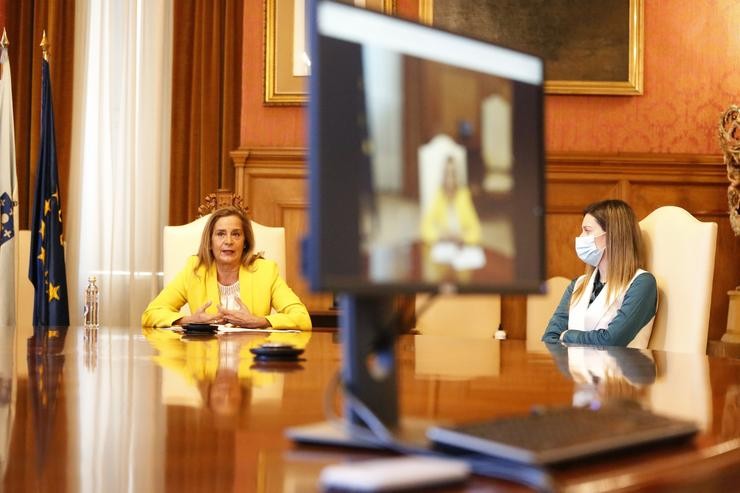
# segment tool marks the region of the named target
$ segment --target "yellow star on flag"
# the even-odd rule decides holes
[[[61,285],[56,285],[56,287],[53,283],[49,283],[49,290],[48,295],[49,301],[52,301],[53,299],[60,300],[59,292],[60,286]]]
[[[41,260],[43,264],[44,262],[45,264],[45,249],[42,245],[41,250],[41,251],[37,258]]]
[[[50,199],[46,199],[44,202],[44,216],[49,213],[50,209]]]
[[[41,224],[40,231],[39,231],[43,242],[45,235],[45,221],[42,221]]]

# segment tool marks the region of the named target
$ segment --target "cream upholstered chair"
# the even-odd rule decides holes
[[[427,302],[429,295],[417,295],[416,300],[417,317],[416,324],[416,330],[423,335],[441,335],[468,338],[493,338],[501,320],[501,301],[499,295],[447,295],[443,294],[430,301],[430,305],[420,313],[419,311]]]
[[[189,256],[197,254],[202,233],[210,217],[209,214],[190,223],[179,226],[168,226],[164,227],[163,244],[163,272],[165,285],[171,281],[184,266]],[[285,278],[286,265],[285,258],[285,229],[281,227],[271,227],[262,225],[252,220],[252,226],[255,239],[255,252],[263,252],[264,257],[276,262],[281,276]]]
[[[699,221],[681,207],[666,206],[658,208],[640,222],[645,244],[647,269],[656,277],[658,288],[658,308],[648,348],[677,352],[705,354],[706,349],[716,245],[717,223]]]
[[[547,325],[571,280],[565,277],[557,276],[548,279],[546,282],[546,294],[527,295],[526,310],[526,346],[528,351],[535,350],[540,346],[543,351],[547,351],[541,340]]]
[[[241,198],[225,190],[220,190],[215,194],[211,194],[206,197],[203,205],[198,208],[201,217],[190,223],[178,226],[165,226],[163,234],[163,281],[166,286],[184,267],[188,258],[198,252],[202,233],[211,215],[210,212],[226,205],[234,205],[241,208]],[[255,243],[254,252],[261,252],[265,258],[276,262],[281,276],[284,280],[286,275],[285,229],[281,227],[269,227],[251,220]],[[190,312],[186,304],[180,311],[186,314]]]
[[[211,215],[206,215],[192,222],[179,226],[165,226],[163,236],[163,279],[164,285],[169,284],[185,265],[188,257],[197,254],[203,229]]]

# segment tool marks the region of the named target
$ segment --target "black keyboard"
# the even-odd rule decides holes
[[[509,417],[452,427],[432,427],[427,431],[428,438],[435,444],[533,464],[551,464],[632,446],[666,440],[692,436],[699,430],[693,423],[656,414],[650,411],[629,404],[605,406],[597,410],[570,407],[543,409],[528,415]]]

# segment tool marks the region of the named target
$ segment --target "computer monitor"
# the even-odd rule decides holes
[[[310,282],[314,289],[366,294],[451,290],[462,292],[537,292],[545,275],[543,120],[543,61],[538,57],[359,8],[319,0],[311,54],[309,146],[311,214],[307,264]]]
[[[543,120],[543,61],[539,57],[372,11],[324,0],[313,0],[308,8],[310,37],[309,162],[310,230],[304,250],[304,270],[313,289],[342,293],[340,321],[344,354],[343,383],[391,428],[398,421],[392,344],[396,330],[391,301],[394,295],[421,291],[519,293],[539,291],[545,276]],[[358,417],[349,405],[350,421]]]

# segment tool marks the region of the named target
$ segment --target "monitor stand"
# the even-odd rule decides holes
[[[426,446],[425,430],[432,422],[408,419],[399,420],[396,364],[395,357],[395,340],[400,326],[392,296],[358,296],[345,294],[340,297],[340,336],[342,347],[342,364],[341,375],[343,386],[368,408],[392,433],[395,439],[416,446]],[[349,399],[345,398],[343,422],[338,423],[327,421],[286,429],[286,435],[292,440],[301,443],[368,448],[388,448],[382,439],[374,438],[360,417],[360,413]]]

